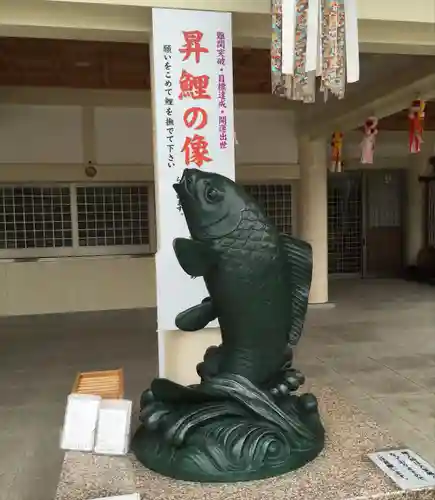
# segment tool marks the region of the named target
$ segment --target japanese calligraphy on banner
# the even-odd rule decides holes
[[[231,14],[187,10],[153,9],[153,36],[152,51],[153,73],[154,159],[158,251],[156,257],[157,304],[158,312],[158,331],[176,330],[174,319],[179,312],[198,303],[208,295],[202,279],[193,280],[185,274],[177,262],[172,246],[175,237],[190,237],[183,214],[179,210],[177,197],[172,185],[181,177],[184,168],[195,168],[219,173],[233,179],[235,175],[234,148],[233,75],[232,61]]]

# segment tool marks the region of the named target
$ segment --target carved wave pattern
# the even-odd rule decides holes
[[[299,398],[292,396],[292,404],[287,404],[284,412],[269,396],[242,377],[232,375],[219,377],[195,387],[196,396],[202,395],[205,400],[201,403],[179,405],[155,400],[149,403],[141,412],[142,426],[133,439],[133,450],[140,461],[148,467],[175,478],[184,480],[233,481],[262,478],[296,469],[314,458],[323,447],[323,430],[317,418],[310,420],[298,406]],[[315,423],[311,429],[310,421]]]
[[[198,469],[209,474],[212,468],[218,473],[226,472],[242,472],[257,471],[264,467],[270,468],[282,466],[288,459],[292,451],[291,445],[282,432],[265,423],[232,421],[228,419],[224,421],[217,421],[203,430],[202,437],[209,445],[206,449],[189,456]]]

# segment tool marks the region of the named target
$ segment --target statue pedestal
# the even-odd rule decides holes
[[[412,492],[402,492],[382,473],[372,463],[367,457],[367,453],[404,445],[395,441],[364,414],[349,405],[333,389],[309,387],[318,397],[321,414],[327,433],[326,448],[316,460],[295,472],[268,480],[246,483],[209,485],[189,483],[168,479],[146,470],[132,457],[108,457],[72,452],[66,453],[57,493],[55,500],[89,500],[101,497],[139,492],[144,500],[225,500],[229,499],[274,500],[300,499],[307,500],[327,500],[386,499],[391,496],[399,500],[424,500],[435,499],[435,490],[423,490]]]

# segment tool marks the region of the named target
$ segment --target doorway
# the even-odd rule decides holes
[[[401,275],[403,263],[403,197],[404,179],[402,170],[364,170],[329,175],[328,182],[328,262],[330,275],[370,277],[397,277]]]
[[[328,181],[328,261],[329,273],[333,275],[362,275],[362,220],[362,177],[360,171],[347,173],[330,174]]]
[[[403,206],[404,182],[403,170],[386,171],[378,170],[367,172],[365,178],[366,204],[365,202],[364,276],[369,277],[381,277],[390,278],[399,277],[403,270],[403,238],[404,234],[403,221]]]

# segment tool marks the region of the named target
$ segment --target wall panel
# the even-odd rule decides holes
[[[0,182],[86,182],[83,152],[85,146],[93,152],[97,161],[97,175],[93,182],[144,181],[153,180],[152,133],[151,110],[144,104],[143,109],[130,101],[123,106],[119,99],[111,105],[101,101],[95,93],[77,95],[86,107],[87,111],[74,101],[68,106],[59,106],[59,91],[56,104],[0,104]],[[128,256],[97,258],[63,258],[26,262],[0,261],[0,276],[2,284],[0,295],[0,316],[148,307],[155,307],[155,288],[154,259],[150,257],[132,258]],[[236,178],[243,183],[293,181],[299,178],[296,138],[294,132],[292,112],[288,110],[242,109],[235,112],[236,135],[239,143],[236,147]],[[406,162],[406,133],[392,133],[380,132],[373,168],[399,165]],[[360,133],[352,133],[345,136],[345,157],[349,168],[358,168]],[[95,106],[95,114],[88,114]]]
[[[0,164],[23,163],[60,164],[83,163],[82,127],[82,108],[78,106],[11,105],[0,105]]]

